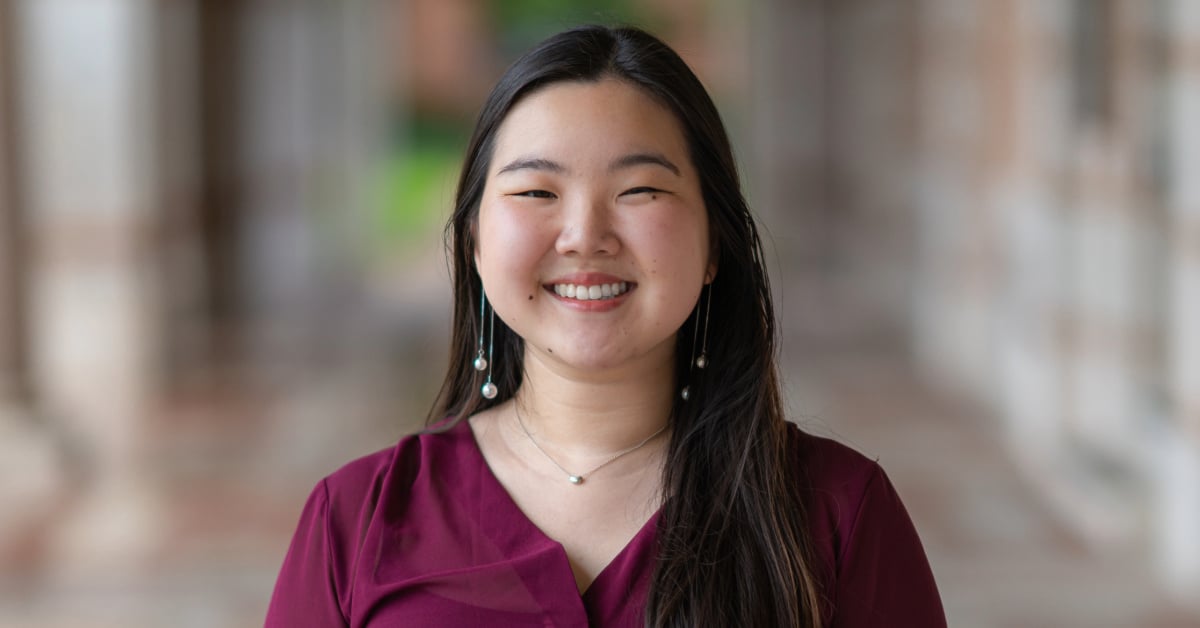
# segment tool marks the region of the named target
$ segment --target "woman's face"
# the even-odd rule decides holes
[[[674,335],[692,311],[703,285],[715,275],[706,214],[697,174],[690,160],[682,127],[671,111],[628,82],[608,78],[597,82],[559,82],[524,97],[510,112],[499,128],[478,216],[475,261],[489,299],[499,317],[526,341],[526,356],[562,369],[596,371],[643,366],[659,368],[673,360]]]

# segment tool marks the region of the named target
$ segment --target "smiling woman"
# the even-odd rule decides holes
[[[451,365],[426,431],[344,467],[318,484],[305,508],[271,603],[268,626],[941,626],[945,623],[936,587],[915,530],[889,481],[876,464],[834,442],[804,434],[784,420],[776,375],[773,308],[756,227],[742,195],[730,147],[716,109],[698,80],[672,50],[640,30],[585,27],[552,37],[513,64],[486,101],[467,153],[448,236],[452,242],[455,302]]]

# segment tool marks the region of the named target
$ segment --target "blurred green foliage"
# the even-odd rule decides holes
[[[502,51],[508,58],[512,58],[550,35],[573,26],[590,23],[615,24],[639,24],[643,26],[653,26],[646,21],[653,17],[648,15],[645,8],[639,8],[636,3],[629,0],[502,0],[491,3],[493,22],[497,27]]]
[[[398,122],[397,139],[392,142],[392,149],[382,164],[375,192],[379,210],[372,230],[378,246],[388,249],[402,246],[413,241],[426,239],[430,233],[436,231],[452,211],[454,189],[468,130],[465,123],[419,119]]]

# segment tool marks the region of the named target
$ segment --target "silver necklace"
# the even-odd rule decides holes
[[[575,485],[581,485],[585,479],[614,461],[642,447],[665,430],[668,424],[664,424],[661,428],[640,442],[615,454],[596,467],[585,473],[579,474],[572,473],[559,464],[554,458],[539,445],[525,425],[515,402],[513,408],[521,428],[524,433],[537,450],[566,475],[569,482]]]

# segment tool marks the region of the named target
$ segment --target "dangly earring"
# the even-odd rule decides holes
[[[704,326],[702,336],[701,355],[694,359],[693,363],[697,368],[702,369],[706,368],[708,362],[707,349],[707,335],[711,305],[712,293],[712,283],[707,285],[707,292],[705,309]],[[695,339],[694,337],[693,348],[693,355],[695,352]]]
[[[698,318],[694,328],[693,339],[692,358],[689,364],[689,373],[693,367],[703,370],[708,365],[707,346],[707,334],[712,295],[712,284],[708,283],[707,287],[707,296],[701,295],[705,300],[705,308],[703,324],[703,333],[698,344],[697,340],[700,330],[700,322]],[[685,385],[681,392],[681,398],[686,402],[690,396],[690,385]],[[697,343],[701,348],[700,356],[696,356]],[[699,306],[697,306],[697,317],[699,317]]]
[[[472,364],[476,371],[487,371],[487,378],[480,390],[482,395],[489,400],[495,398],[498,392],[496,385],[492,382],[492,365],[494,342],[494,308],[492,308],[489,322],[487,358],[484,357],[484,328],[483,321],[486,308],[486,295],[481,287],[478,347],[477,356]]]

